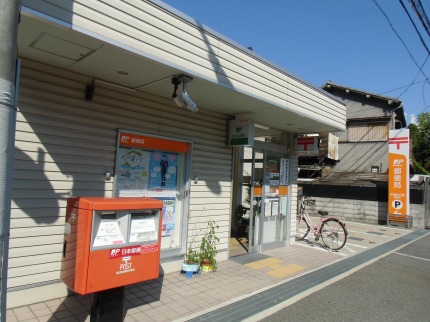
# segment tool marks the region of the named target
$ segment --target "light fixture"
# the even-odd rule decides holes
[[[181,74],[182,75],[174,76],[172,79],[172,83],[174,86],[174,91],[172,95],[172,98],[175,103],[180,107],[185,107],[192,112],[197,112],[198,110],[196,103],[193,101],[187,92],[187,85],[189,81],[190,83],[193,79],[192,77],[187,75]],[[178,88],[181,83],[182,83],[183,87],[183,91],[178,96],[177,92]]]
[[[105,181],[109,181],[111,180],[111,176],[112,176],[110,172],[107,170],[106,170],[104,174],[104,177]]]
[[[85,99],[91,101],[93,97],[95,88],[94,79],[93,79],[91,83],[86,86],[85,97]]]

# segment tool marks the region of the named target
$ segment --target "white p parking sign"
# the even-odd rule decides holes
[[[403,208],[403,204],[401,200],[393,200],[392,203],[392,207],[397,210],[399,210]]]

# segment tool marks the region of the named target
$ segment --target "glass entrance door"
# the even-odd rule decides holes
[[[266,150],[264,160],[264,179],[262,193],[262,206],[261,215],[262,227],[261,232],[262,236],[261,241],[261,250],[284,245],[287,237],[287,214],[288,192],[288,178],[289,160],[286,154],[279,152]]]
[[[245,147],[241,163],[242,167],[241,194],[241,207],[244,211],[243,219],[240,223],[246,223],[246,238],[242,238],[242,246],[246,244],[246,251],[250,252],[254,252],[285,245],[287,240],[288,212],[288,206],[289,162],[288,155],[283,151],[287,150],[282,146],[257,141],[255,147]]]
[[[264,150],[257,149],[253,148],[252,151],[252,177],[250,189],[250,213],[249,238],[249,252],[253,252],[260,251],[261,240],[262,236],[261,232],[262,224],[262,194],[264,178]]]

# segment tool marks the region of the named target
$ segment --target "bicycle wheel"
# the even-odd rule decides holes
[[[338,219],[329,219],[323,223],[320,231],[322,240],[325,245],[332,250],[338,250],[342,248],[345,244],[347,239],[347,232],[344,226],[340,223]]]
[[[308,224],[301,216],[297,216],[296,219],[296,232],[295,239],[298,240],[303,240],[308,234],[310,230],[310,228]]]

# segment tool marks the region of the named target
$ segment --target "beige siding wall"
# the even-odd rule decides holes
[[[60,1],[53,4],[46,0],[23,0],[23,6],[47,14],[63,22],[72,29],[97,37],[111,44],[118,44],[140,55],[156,59],[169,66],[177,67],[186,72],[238,91],[313,119],[318,119],[323,123],[339,128],[345,128],[345,107],[333,99],[330,95],[311,87],[304,82],[273,66],[259,57],[228,41],[214,32],[197,25],[170,12],[150,1],[124,0],[126,1],[108,0],[99,1],[91,0]]]
[[[202,217],[214,219],[220,227],[219,234],[221,238],[219,249],[226,250],[228,246],[231,194],[232,149],[225,147],[228,120],[228,116],[206,111],[202,107],[196,115],[172,105],[172,101],[138,92],[134,93],[111,87],[97,87],[92,102],[84,100],[85,85],[90,82],[88,78],[52,67],[24,60],[22,66],[15,152],[8,287],[13,291],[58,280],[62,248],[66,199],[70,196],[112,196],[113,181],[105,182],[103,175],[106,169],[113,173],[118,128],[193,141],[192,174],[199,176],[199,182],[191,185],[190,212],[191,223]]]

